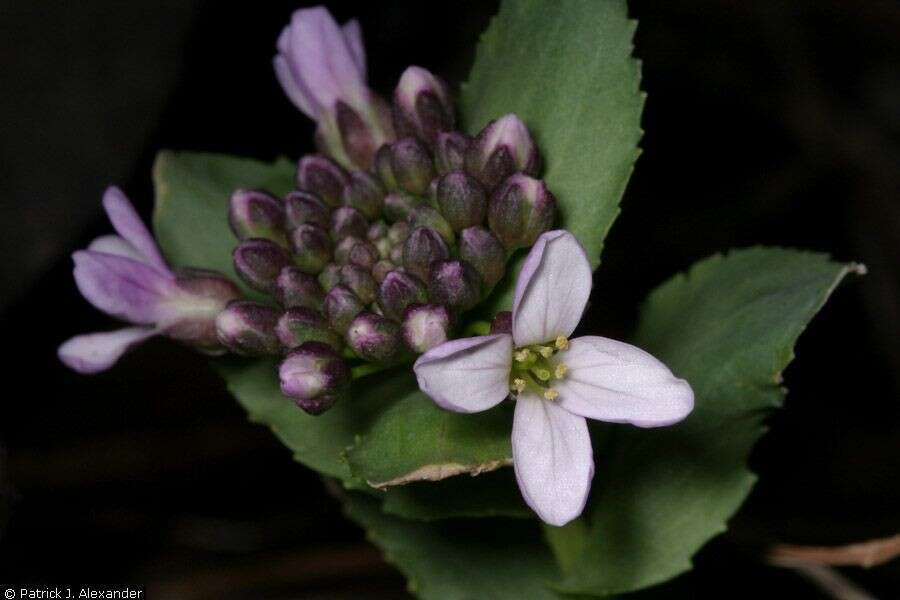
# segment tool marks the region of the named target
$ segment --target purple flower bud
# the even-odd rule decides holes
[[[286,266],[281,271],[276,280],[274,296],[281,306],[285,308],[303,307],[313,309],[321,308],[324,297],[324,292],[315,276],[305,273],[295,266]]]
[[[556,209],[556,201],[543,182],[518,172],[506,180],[492,195],[488,209],[488,221],[491,229],[507,250],[511,252],[518,248],[531,246],[541,234],[551,229],[554,221]]]
[[[404,244],[402,254],[403,267],[422,281],[428,281],[432,263],[448,259],[450,254],[447,244],[438,232],[426,227],[415,228]]]
[[[383,221],[376,221],[370,225],[366,235],[367,239],[373,243],[380,239],[387,237],[389,230],[388,225]]]
[[[489,123],[478,135],[467,150],[465,161],[466,171],[480,181],[487,191],[491,191],[505,179],[514,173],[521,172],[534,176],[538,174],[541,162],[538,149],[525,124],[515,114],[509,114]]]
[[[242,280],[246,282],[253,289],[267,293],[274,293],[277,279],[282,269],[290,263],[290,257],[285,249],[273,241],[266,239],[248,239],[239,243],[235,248],[232,255],[235,270]]]
[[[276,326],[276,334],[282,345],[287,350],[293,349],[308,341],[317,341],[327,344],[338,351],[342,346],[342,337],[331,329],[325,317],[316,310],[299,307],[288,309],[280,318]]]
[[[411,229],[408,223],[404,220],[402,221],[398,221],[391,226],[388,233],[388,237],[393,245],[402,245],[409,236]]]
[[[275,329],[281,313],[274,308],[253,301],[238,300],[232,302],[216,316],[215,324],[217,336],[220,342],[235,354],[248,356],[278,355],[281,347]]]
[[[481,283],[479,274],[471,265],[464,261],[458,260],[451,260],[437,263],[432,267],[429,282],[428,291],[433,302],[445,305],[457,311],[464,311],[473,307],[479,301],[481,292]]]
[[[300,190],[314,193],[328,206],[335,207],[340,206],[343,190],[349,181],[349,175],[336,163],[323,155],[307,155],[300,159],[297,172],[297,185]]]
[[[351,322],[365,307],[364,303],[350,290],[342,285],[336,285],[327,293],[324,302],[324,314],[329,323],[334,330],[340,333],[346,332]]]
[[[333,127],[320,127],[317,132],[320,147],[329,154],[340,158],[342,150],[346,157],[342,162],[348,162],[360,169],[368,169],[372,167],[376,151],[383,144],[393,138],[393,133],[389,119],[389,108],[383,99],[368,91],[367,112],[358,111],[348,104],[340,101],[336,102],[336,122],[337,136],[335,136]]]
[[[368,241],[352,236],[342,239],[335,249],[334,256],[335,262],[340,265],[349,264],[353,264],[367,269],[371,269],[380,257],[377,248]]]
[[[461,232],[459,238],[459,257],[471,264],[480,274],[486,294],[502,279],[505,272],[506,254],[503,246],[491,232],[481,227],[470,227]]]
[[[304,224],[297,227],[291,234],[290,240],[294,263],[304,272],[312,274],[318,274],[332,258],[332,250],[331,241],[324,229],[314,225]]]
[[[351,380],[351,372],[343,359],[329,346],[319,342],[311,341],[303,344],[289,353],[279,367],[279,375],[281,391],[286,396],[293,399],[300,408],[312,415],[319,415],[333,406],[347,388]]]
[[[320,198],[312,192],[300,191],[293,191],[285,196],[285,208],[288,227],[292,229],[304,224],[315,225],[326,229],[330,227],[331,222],[330,215],[330,210]]]
[[[345,336],[348,346],[361,358],[370,362],[385,362],[395,356],[401,345],[399,324],[375,313],[362,312],[351,323]]]
[[[353,236],[359,238],[365,238],[368,230],[368,223],[362,213],[356,209],[348,206],[343,206],[334,210],[331,217],[331,235],[333,240],[337,242],[348,236]]]
[[[394,246],[386,236],[377,240],[373,244],[377,252],[380,259],[387,259],[390,257],[390,253]]]
[[[399,265],[403,265],[403,255],[405,244],[401,244],[393,247],[390,252],[388,259],[395,264]]]
[[[411,214],[407,220],[411,228],[427,227],[439,233],[444,240],[449,246],[455,243],[455,234],[451,226],[438,210],[430,206],[423,205],[416,208]]]
[[[372,267],[372,275],[376,282],[380,285],[391,271],[395,271],[397,268],[393,262],[389,260],[384,259],[379,261]]]
[[[451,313],[444,305],[412,305],[405,311],[402,328],[403,339],[408,347],[416,353],[424,353],[447,340],[451,324]]]
[[[286,247],[285,226],[285,209],[282,201],[263,191],[251,190],[237,190],[231,195],[229,209],[229,224],[236,237],[240,240],[251,238],[266,238]]]
[[[498,313],[497,313],[491,325],[490,332],[492,334],[499,334],[501,333],[512,334],[512,313],[509,311],[503,311]]]
[[[423,196],[427,191],[429,185],[435,174],[432,158],[427,148],[417,138],[408,137],[399,140],[391,145],[391,165],[395,179],[400,188],[412,194]]]
[[[389,221],[398,222],[405,220],[412,214],[413,210],[421,204],[417,198],[404,192],[392,192],[387,194],[384,200],[384,215]]]
[[[220,353],[222,348],[217,336],[215,322],[216,317],[231,301],[239,299],[242,295],[238,287],[231,281],[217,272],[198,269],[185,269],[176,274],[176,284],[179,289],[187,293],[190,299],[183,306],[183,312],[164,326],[162,332],[169,337],[191,345],[201,351],[213,354]]]
[[[377,285],[371,274],[370,270],[353,264],[347,264],[341,267],[341,284],[350,290],[365,304],[369,304],[375,300],[377,295]]]
[[[375,177],[364,171],[352,171],[349,176],[349,183],[344,187],[342,196],[344,204],[360,211],[364,217],[370,220],[378,218],[382,210],[385,191],[381,183]]]
[[[404,312],[409,305],[427,303],[427,293],[425,285],[413,275],[396,270],[387,274],[381,283],[378,294],[378,302],[386,316],[397,321],[402,320]]]
[[[378,178],[385,187],[387,191],[397,191],[399,187],[393,167],[392,157],[392,153],[390,144],[385,144],[377,150],[374,160],[374,169]]]
[[[487,208],[487,198],[483,189],[476,179],[460,171],[455,171],[442,176],[438,181],[436,193],[436,201],[440,211],[455,231],[461,231],[468,227],[481,225],[484,220]]]
[[[441,133],[437,136],[435,148],[435,166],[439,174],[445,174],[463,169],[465,161],[465,154],[471,142],[471,137],[456,131],[446,131]]]
[[[318,276],[318,280],[323,289],[326,293],[331,290],[334,286],[339,285],[340,281],[340,269],[341,265],[334,263],[329,263]]]
[[[434,145],[438,133],[453,129],[455,120],[453,107],[447,85],[441,80],[425,69],[417,66],[410,66],[403,73],[394,94],[394,125],[398,136],[415,136],[429,145]]]

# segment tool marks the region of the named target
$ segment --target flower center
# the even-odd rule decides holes
[[[568,371],[567,366],[558,360],[557,354],[569,348],[569,341],[563,336],[559,336],[552,344],[536,344],[514,349],[509,381],[509,387],[515,397],[526,391],[534,393],[550,401],[556,400],[560,393],[552,387],[553,381],[563,379]]]

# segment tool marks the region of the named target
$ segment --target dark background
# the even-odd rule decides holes
[[[73,334],[114,326],[76,295],[68,253],[109,229],[99,207],[100,193],[112,181],[124,187],[146,217],[151,209],[150,165],[159,148],[206,150],[267,158],[308,152],[312,127],[283,96],[270,69],[275,39],[297,2],[229,3],[198,0],[47,2],[1,0],[0,15],[0,334],[4,351],[0,423],[2,512],[7,514],[0,542],[0,583],[119,582],[148,587],[149,597],[404,598],[404,581],[350,523],[313,473],[297,465],[266,429],[251,424],[198,355],[166,341],[154,341],[126,357],[109,373],[87,378],[68,372],[55,360],[55,346]],[[730,597],[781,592],[797,597],[824,597],[796,572],[763,565],[762,552],[769,543],[838,544],[895,534],[900,528],[900,343],[900,6],[890,2],[680,0],[631,3],[638,27],[635,52],[643,61],[646,103],[644,149],[610,235],[596,282],[589,329],[613,337],[628,335],[639,301],[661,280],[716,251],[759,243],[814,249],[867,264],[870,275],[843,285],[798,343],[796,363],[785,373],[790,396],[753,456],[760,481],[727,532],[699,553],[696,570],[666,587],[668,597]],[[363,24],[373,88],[388,94],[408,63],[424,65],[458,85],[467,71],[478,36],[497,6],[492,2],[394,2],[330,2],[339,21],[358,15]],[[867,571],[846,568],[842,573],[877,597],[896,598],[900,585],[898,562]]]

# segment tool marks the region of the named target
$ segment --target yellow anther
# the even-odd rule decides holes
[[[541,368],[534,370],[535,376],[542,381],[547,381],[550,379],[551,375],[550,371],[546,369]]]
[[[546,400],[553,401],[557,399],[560,394],[554,389],[550,388],[545,390],[543,395]]]
[[[526,384],[525,380],[520,378],[515,378],[512,383],[511,388],[518,393],[524,391]]]
[[[568,339],[564,336],[558,336],[555,341],[555,345],[558,350],[564,350],[568,349],[569,345]]]
[[[561,363],[555,367],[554,375],[556,379],[562,379],[566,374],[569,368],[565,364]]]
[[[542,357],[547,358],[551,357],[554,352],[553,348],[548,346],[539,346],[538,350]]]
[[[516,361],[520,362],[524,362],[528,361],[531,357],[531,352],[526,348],[515,352],[514,356]]]

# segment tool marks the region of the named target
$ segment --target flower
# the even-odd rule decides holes
[[[305,114],[318,123],[316,137],[324,152],[346,167],[370,168],[376,151],[381,145],[392,140],[394,136],[389,105],[366,86],[366,59],[359,22],[352,20],[340,27],[326,9],[320,6],[295,11],[288,26],[284,28],[277,41],[278,52],[273,61],[277,78],[289,99]]]
[[[543,521],[558,527],[579,516],[586,502],[594,469],[592,447],[585,418],[650,427],[673,424],[686,417],[693,407],[693,392],[687,382],[674,376],[666,366],[646,352],[623,342],[596,336],[569,339],[584,311],[591,290],[592,272],[585,252],[573,235],[560,229],[541,234],[527,257],[517,281],[510,331],[449,341],[429,350],[413,365],[421,390],[444,409],[467,414],[487,410],[511,395],[516,401],[512,433],[512,451],[515,474],[524,499]]]
[[[189,343],[209,352],[221,351],[215,328],[215,318],[229,301],[240,297],[240,291],[230,280],[215,272],[194,270],[176,274],[168,267],[155,241],[124,194],[117,187],[109,187],[103,195],[103,206],[118,235],[105,235],[94,240],[87,249],[73,252],[74,276],[79,290],[86,300],[105,313],[136,325],[114,331],[76,336],[63,343],[58,350],[59,359],[73,370],[83,373],[95,373],[108,369],[128,350],[152,336],[160,334]]]

